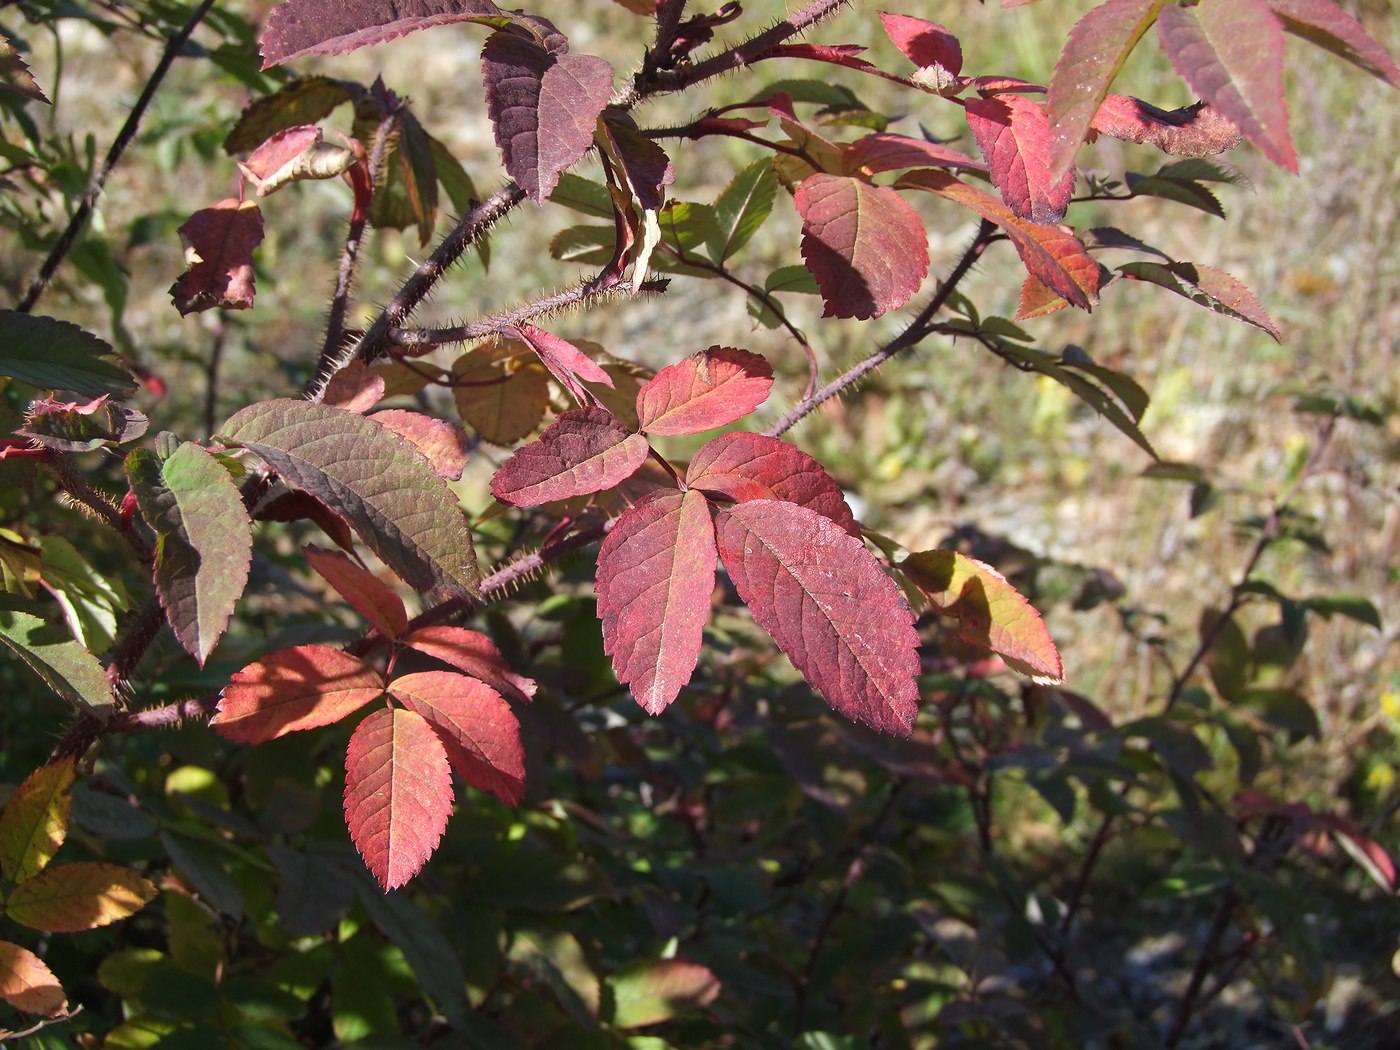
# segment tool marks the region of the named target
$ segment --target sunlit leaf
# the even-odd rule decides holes
[[[39,768],[28,776],[12,794],[0,819],[0,875],[10,884],[22,882],[44,869],[66,839],[72,803],[71,791],[74,780],[74,761],[69,757]]]
[[[678,958],[650,960],[636,960],[625,965],[606,979],[611,989],[614,1008],[612,1020],[617,1027],[628,1029],[654,1024],[694,1012],[708,1005],[718,997],[721,987],[719,979],[705,966]]]
[[[752,237],[771,213],[777,187],[777,178],[768,159],[761,159],[751,163],[736,174],[715,201],[712,213],[715,229],[707,239],[707,251],[714,262],[721,263],[739,251]]]
[[[6,899],[5,908],[8,917],[26,926],[52,933],[75,932],[109,924],[139,911],[156,895],[156,887],[147,880],[122,867],[112,864],[92,862],[79,862],[48,868],[15,887]]]
[[[1074,176],[1070,171],[1057,175],[1051,167],[1051,131],[1045,111],[1040,104],[1016,94],[1005,94],[989,98],[969,99],[965,106],[968,123],[988,166],[992,181],[1011,210],[1018,217],[1036,223],[1059,223],[1063,218],[1073,192]]]
[[[63,627],[46,622],[27,610],[28,603],[0,594],[0,642],[8,646],[62,698],[82,709],[104,718],[111,712],[113,697],[103,667],[87,649],[71,638]]]
[[[213,308],[248,309],[252,307],[255,292],[252,253],[264,236],[262,215],[257,203],[231,198],[195,213],[178,229],[185,248],[186,270],[170,289],[175,306],[184,315]]]
[[[275,652],[237,672],[221,693],[217,711],[210,723],[226,738],[247,743],[259,743],[298,730],[332,724],[383,694],[384,686],[379,673],[357,658],[327,646],[305,645]]]
[[[511,671],[497,646],[485,635],[463,628],[447,626],[431,626],[417,629],[403,639],[405,645],[459,669],[489,685],[498,692],[526,702],[533,697],[537,689],[535,681]]]
[[[1277,341],[1281,339],[1279,331],[1248,288],[1230,275],[1215,268],[1195,263],[1177,263],[1133,262],[1118,267],[1118,272],[1128,278],[1156,284],[1216,312],[1248,323],[1268,333]]]
[[[136,381],[109,344],[69,322],[5,310],[0,312],[0,376],[9,376],[43,389],[70,390],[89,397],[108,395],[123,398],[131,396],[137,389]]]
[[[650,434],[671,435],[696,433],[716,428],[739,419],[756,409],[767,397],[773,382],[771,366],[759,355],[741,349],[714,346],[664,368],[642,387],[637,396],[637,409],[641,430]]]
[[[30,951],[7,941],[0,941],[0,997],[18,1010],[52,1017],[65,1011],[68,1005],[65,994],[57,979],[43,962]]]
[[[495,473],[490,487],[494,497],[515,506],[530,506],[600,491],[617,484],[638,469],[649,453],[647,439],[625,428],[613,415],[600,407],[565,411],[536,441],[517,450]]]
[[[509,21],[490,0],[398,0],[391,4],[368,0],[283,0],[269,15],[259,43],[266,68],[308,55],[339,54],[393,39],[428,27],[462,21],[474,21],[495,26]]]
[[[408,617],[401,598],[390,586],[342,552],[326,550],[309,544],[302,550],[309,564],[354,608],[388,639],[398,639],[407,629]]]

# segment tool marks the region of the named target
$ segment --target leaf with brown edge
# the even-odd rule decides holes
[[[892,133],[878,132],[860,137],[847,147],[842,156],[843,173],[853,175],[863,171],[872,175],[887,171],[930,166],[979,171],[986,170],[985,164],[967,155],[939,144]]]
[[[763,357],[745,350],[729,347],[713,346],[662,369],[639,390],[636,405],[641,431],[652,434],[675,435],[698,433],[736,421],[754,410],[766,400],[773,383],[772,368]]]
[[[896,47],[920,68],[940,66],[956,77],[962,69],[962,56],[960,44],[956,37],[940,24],[911,16],[881,12],[880,17],[887,34]]]
[[[579,160],[592,144],[596,122],[611,96],[614,73],[608,62],[596,56],[553,53],[527,35],[504,31],[491,34],[480,57],[488,110],[506,170],[534,201],[542,203],[552,192],[560,174]]]
[[[689,680],[697,663],[714,588],[717,553],[710,504],[702,492],[693,489],[685,492],[665,491],[649,494],[627,510],[604,540],[598,555],[596,585],[605,652],[611,656],[618,681],[628,686],[637,702],[651,714],[658,714],[672,703]]]
[[[430,671],[406,675],[390,682],[389,693],[431,725],[445,749],[450,766],[471,786],[490,792],[507,805],[518,806],[524,794],[524,752],[518,720],[503,697],[496,690],[476,678],[452,672]]]
[[[1118,266],[1117,272],[1127,278],[1156,284],[1216,312],[1246,322],[1268,333],[1277,341],[1281,341],[1280,333],[1269,316],[1246,286],[1226,272],[1201,264],[1180,262],[1167,265],[1151,262],[1134,262]]]
[[[257,203],[230,198],[211,207],[195,212],[178,230],[185,249],[186,270],[169,290],[175,305],[182,315],[214,308],[250,309],[255,295],[252,252],[263,239],[263,219]]]
[[[966,643],[995,651],[1013,668],[1043,684],[1060,684],[1063,680],[1062,660],[1039,613],[991,566],[951,550],[933,550],[912,554],[898,566],[940,612],[959,619],[959,638]]]
[[[863,544],[827,518],[802,506],[774,500],[757,500],[738,504],[716,515],[717,544],[723,565],[756,622],[768,632],[808,682],[837,712],[881,731],[907,736],[917,715],[919,659],[912,614],[899,589]]]
[[[471,535],[454,496],[421,453],[387,427],[353,413],[290,399],[270,399],[239,411],[224,424],[220,436],[255,453],[285,480],[325,503],[350,523],[369,547],[412,588],[446,597],[475,597],[479,580]]]
[[[472,21],[494,26],[505,24],[512,18],[503,13],[489,0],[395,0],[391,4],[378,0],[285,0],[271,10],[259,41],[264,69],[302,56],[340,54],[393,39],[428,27],[462,21]]]
[[[320,125],[311,124],[291,127],[278,132],[257,148],[246,161],[238,162],[239,170],[253,182],[259,195],[266,196],[293,182],[334,178],[346,171],[356,163],[357,158],[349,148],[325,142]]]
[[[583,405],[589,402],[587,391],[582,385],[582,381],[599,383],[609,387],[613,385],[611,377],[580,349],[562,338],[529,324],[523,324],[509,330],[508,335],[517,339],[532,349],[552,375]]]
[[[625,1030],[659,1023],[700,1010],[714,1001],[721,991],[721,983],[712,971],[703,965],[679,958],[635,960],[625,964],[607,978],[613,1005],[612,1024]]]
[[[1158,13],[1167,0],[1109,0],[1084,15],[1070,31],[1048,84],[1046,111],[1050,128],[1049,178],[1053,179],[1073,170],[1075,157],[1110,87],[1128,56],[1155,21]]]
[[[1193,157],[1205,157],[1232,149],[1239,144],[1242,134],[1239,128],[1209,103],[1199,102],[1173,111],[1164,111],[1132,96],[1107,95],[1091,123],[1092,132],[1131,142],[1149,144],[1169,154]]]
[[[405,645],[459,669],[489,685],[498,692],[525,701],[532,699],[538,687],[533,680],[513,672],[496,646],[487,636],[464,628],[449,626],[431,626],[417,629],[403,639]]]
[[[861,533],[840,487],[817,461],[794,445],[766,435],[737,431],[721,435],[700,448],[690,462],[686,477],[686,485],[735,502],[776,499],[798,504],[831,520],[855,538],[860,539]]]
[[[594,493],[613,487],[634,472],[648,456],[649,446],[645,438],[627,429],[607,410],[595,407],[568,411],[560,415],[538,440],[517,450],[496,472],[491,483],[491,492],[501,502],[523,507]]]
[[[549,400],[548,371],[530,352],[528,345],[521,341],[498,338],[484,342],[458,359],[452,366],[452,391],[459,414],[485,440],[498,445],[510,445],[532,433],[543,419]]]
[[[1319,46],[1395,87],[1400,88],[1400,68],[1386,50],[1369,36],[1362,24],[1331,0],[1266,0],[1269,7],[1278,18],[1286,31]]]
[[[51,104],[37,83],[17,50],[5,36],[0,35],[0,93],[15,94],[35,101]]]
[[[469,443],[468,437],[461,428],[449,422],[417,412],[399,409],[386,409],[371,414],[369,418],[389,429],[414,446],[427,460],[437,476],[452,481],[460,479],[467,463]]]
[[[155,897],[157,890],[151,882],[118,865],[98,862],[80,862],[49,868],[15,887],[4,902],[7,917],[26,926],[52,933],[78,932],[106,925],[134,914]]]
[[[917,212],[892,189],[845,176],[817,173],[802,181],[793,200],[802,220],[801,252],[806,265],[817,281],[825,304],[824,316],[871,319],[904,305],[917,292],[928,270],[926,235]]]
[[[237,672],[221,692],[217,710],[210,723],[225,738],[245,743],[261,743],[294,731],[330,725],[382,695],[385,686],[378,672],[358,658],[323,645],[305,645],[274,652]]]
[[[321,404],[360,414],[368,413],[384,396],[387,385],[384,376],[372,370],[359,359],[355,359],[331,376],[321,400]]]
[[[407,630],[408,619],[406,610],[400,597],[390,586],[344,553],[307,545],[301,549],[312,568],[328,582],[340,596],[344,599],[387,639],[396,640]]]
[[[451,813],[453,798],[450,767],[445,746],[429,722],[414,710],[382,709],[369,714],[356,729],[347,748],[344,811],[351,838],[373,876],[387,893],[412,878],[436,849]]]
[[[251,151],[280,131],[295,126],[319,122],[344,102],[350,101],[357,85],[323,76],[291,79],[274,93],[255,100],[244,111],[223,144],[226,152],[232,155]]]
[[[7,883],[20,883],[43,870],[66,839],[72,801],[71,790],[74,780],[74,760],[70,757],[39,768],[29,775],[11,795],[0,821],[0,874]]]
[[[965,105],[967,120],[987,164],[992,181],[1014,215],[1038,223],[1057,223],[1062,220],[1072,195],[1075,178],[1071,171],[1057,177],[1051,171],[1050,158],[1051,136],[1045,111],[1039,104],[1019,95],[1007,94],[991,98],[969,99]]]
[[[1083,245],[1065,226],[1032,223],[1014,216],[1002,201],[983,191],[970,186],[947,173],[929,169],[921,169],[907,173],[898,180],[896,187],[928,190],[968,207],[1000,227],[1008,236],[1030,274],[1075,306],[1088,310],[1097,303],[1100,274],[1099,266],[1086,252]]]
[[[26,949],[7,941],[0,941],[0,997],[18,1010],[52,1017],[67,1011],[68,1006],[65,994],[57,979],[42,960]]]
[[[1283,28],[1264,0],[1203,0],[1192,8],[1168,4],[1159,12],[1157,24],[1162,47],[1179,73],[1196,94],[1216,108],[1275,163],[1296,174],[1296,156],[1288,129],[1289,116],[1283,84],[1284,40]]]

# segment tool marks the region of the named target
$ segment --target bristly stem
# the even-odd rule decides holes
[[[102,165],[90,183],[79,205],[16,308],[21,314],[30,312],[71,250],[87,222],[111,173],[135,137],[145,113],[178,54],[213,6],[215,0],[203,0],[175,36],[170,37],[159,61],[127,119],[110,148]]]
[[[677,90],[748,65],[762,58],[764,52],[805,31],[846,4],[850,0],[815,0],[804,8],[781,21],[768,30],[735,47],[706,59],[692,67],[675,86]]]

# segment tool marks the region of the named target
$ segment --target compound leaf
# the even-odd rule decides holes
[[[564,412],[536,441],[517,450],[493,475],[491,493],[504,503],[524,507],[601,491],[616,485],[638,469],[649,453],[647,439],[629,430],[605,409],[594,407]]]
[[[18,1010],[52,1017],[67,1010],[66,996],[57,979],[43,962],[27,949],[6,941],[0,941],[0,997]]]
[[[13,889],[4,904],[8,917],[26,926],[52,933],[76,932],[106,925],[135,913],[155,897],[157,890],[151,882],[120,866],[96,862],[79,862],[46,869]]]
[[[257,203],[230,198],[193,214],[178,230],[185,249],[186,270],[169,290],[175,305],[182,315],[214,308],[247,309],[252,307],[255,292],[252,253],[264,236],[263,219]]]
[[[760,355],[736,348],[711,346],[661,370],[639,390],[636,401],[641,431],[652,434],[673,435],[697,433],[716,428],[739,419],[756,409],[767,397],[773,382],[771,366]]]
[[[233,674],[230,684],[223,689],[211,724],[226,738],[246,743],[260,743],[294,731],[332,724],[383,694],[384,684],[378,672],[356,657],[326,646],[305,645],[275,652]]]
[[[969,99],[965,106],[968,123],[988,166],[992,181],[1014,215],[1038,223],[1059,223],[1063,218],[1073,192],[1074,174],[1068,171],[1058,175],[1051,168],[1051,133],[1045,111],[1039,104],[1014,93],[989,98]]]
[[[74,760],[70,757],[42,767],[30,774],[12,794],[0,819],[0,874],[7,883],[21,883],[44,869],[66,838],[72,803],[71,789],[74,781]]]
[[[259,41],[264,69],[302,56],[339,54],[386,41],[432,26],[462,21],[471,21],[492,25],[502,25],[511,20],[489,0],[395,0],[392,4],[378,0],[285,0],[269,13],[264,31]]]
[[[390,586],[342,552],[307,545],[303,550],[309,564],[320,575],[358,612],[388,639],[397,640],[407,629],[408,619],[406,610],[400,597]]]
[[[90,397],[109,395],[121,398],[130,397],[137,389],[136,381],[109,344],[71,323],[44,316],[36,316],[5,310],[0,312],[0,376],[9,376],[42,389],[65,389]]]

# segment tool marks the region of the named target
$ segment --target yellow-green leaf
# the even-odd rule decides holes
[[[720,982],[709,969],[700,964],[674,959],[641,960],[628,964],[608,978],[615,1004],[613,1023],[620,1028],[634,1028],[657,1023],[698,1010],[714,1001],[720,990]]]
[[[80,862],[49,869],[15,887],[6,901],[6,912],[10,918],[26,926],[54,933],[87,930],[125,918],[144,907],[156,895],[156,887],[147,880],[120,866],[95,862]]]
[[[74,780],[73,760],[69,758],[41,768],[30,774],[11,797],[0,822],[0,873],[8,884],[19,883],[31,878],[48,864],[65,839],[71,810],[71,790]]]

